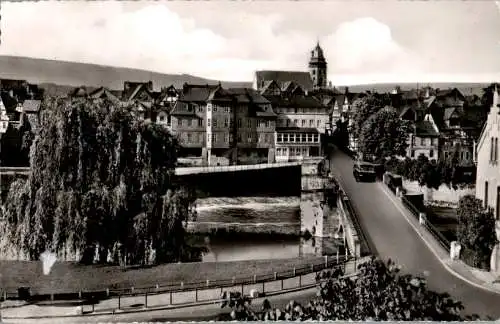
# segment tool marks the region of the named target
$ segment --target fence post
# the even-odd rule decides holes
[[[195,288],[195,302],[198,302],[198,288]]]
[[[157,283],[155,286],[156,291],[160,290],[159,289],[159,285]]]
[[[296,269],[294,266],[293,271],[293,275],[295,278],[296,274]]]
[[[170,291],[169,296],[169,301],[170,303],[168,304],[173,305],[172,300],[172,291]]]
[[[299,288],[302,287],[302,275],[299,275]]]
[[[311,264],[311,272],[314,272],[314,264]]]
[[[109,288],[106,288],[106,294],[108,298],[110,294]]]
[[[274,272],[274,280],[277,280],[277,272]]]
[[[81,289],[78,294],[79,295],[79,299],[82,299],[82,294]]]
[[[254,283],[258,282],[257,281],[257,276],[258,275],[254,274]]]
[[[146,289],[145,296],[145,308],[149,307],[148,306],[148,292]]]
[[[325,255],[325,268],[328,268],[328,255]]]
[[[181,285],[180,283],[181,289],[183,289],[184,285],[183,281],[181,281]]]
[[[283,290],[284,283],[282,282],[285,280],[281,279],[281,290]]]
[[[121,295],[122,294],[118,293],[118,308],[120,311],[121,307]]]
[[[210,284],[210,280],[208,278],[206,281],[206,285],[208,288]]]

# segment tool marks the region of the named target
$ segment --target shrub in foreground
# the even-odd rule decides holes
[[[232,307],[230,319],[251,321],[258,320],[319,320],[352,320],[356,321],[373,320],[381,321],[392,320],[455,321],[467,319],[477,319],[477,316],[461,316],[463,308],[462,303],[452,299],[448,294],[434,292],[427,289],[426,281],[424,278],[401,274],[399,267],[390,260],[386,262],[374,258],[358,266],[359,275],[355,278],[338,278],[339,273],[333,272],[331,276],[321,281],[318,285],[317,295],[306,306],[291,300],[283,309],[272,307],[269,301],[265,300],[260,310],[252,310],[251,299],[238,293],[232,293],[227,296],[227,301],[223,303],[221,307]]]

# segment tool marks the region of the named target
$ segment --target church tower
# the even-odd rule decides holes
[[[313,83],[314,89],[322,89],[326,88],[327,84],[327,63],[324,56],[322,48],[320,46],[318,41],[316,46],[311,52],[311,57],[309,63],[309,70]]]

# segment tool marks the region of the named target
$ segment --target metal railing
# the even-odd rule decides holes
[[[206,166],[184,167],[178,167],[174,170],[176,175],[180,175],[196,173],[203,173],[224,172],[250,170],[264,169],[277,167],[296,166],[302,165],[304,161],[308,161],[310,159],[305,159],[302,161],[287,161],[272,163],[253,164],[247,165],[240,165],[218,166]]]
[[[429,232],[440,244],[447,252],[449,252],[451,243],[427,218],[423,225]],[[401,199],[402,199],[403,204],[411,213],[413,215],[419,220],[421,212],[427,215],[426,210],[420,210],[403,195],[402,195]]]
[[[301,274],[297,268],[294,277],[281,277],[275,272],[271,280],[262,282],[255,281],[216,288],[204,287],[189,291],[173,292],[141,291],[137,290],[132,294],[119,294],[114,295],[110,293],[107,299],[88,298],[86,303],[81,303],[79,313],[70,316],[62,307],[59,314],[53,312],[49,315],[44,315],[42,310],[36,316],[2,316],[6,319],[28,319],[83,316],[114,314],[126,312],[143,311],[215,304],[223,302],[222,295],[225,291],[230,292],[239,292],[252,298],[271,296],[301,290],[314,288],[320,283],[329,279],[318,275],[324,270],[332,270],[343,266],[343,275],[337,279],[357,277],[357,265],[369,260],[370,256],[318,270],[314,265],[314,270]],[[258,295],[253,293],[257,291]]]
[[[70,300],[102,299],[119,296],[135,296],[138,294],[145,294],[182,293],[204,289],[218,289],[240,285],[261,284],[268,281],[289,279],[300,275],[304,275],[338,266],[346,267],[346,264],[354,258],[347,256],[326,256],[302,266],[290,268],[286,270],[261,275],[255,274],[251,276],[241,277],[234,277],[227,279],[212,280],[208,279],[204,281],[190,282],[180,282],[157,284],[153,286],[141,287],[117,288],[109,288],[101,290],[81,290],[77,292],[68,293],[40,294],[31,296],[27,299],[34,302]],[[19,292],[8,291],[1,294],[2,299],[20,299]]]

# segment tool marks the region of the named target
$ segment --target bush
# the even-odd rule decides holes
[[[461,186],[470,185],[475,182],[475,176],[466,176],[462,169],[445,161],[429,160],[425,155],[421,155],[416,159],[405,158],[404,160],[392,159],[385,162],[385,169],[390,172],[397,174],[411,181],[418,181],[419,185],[428,187],[429,188],[437,189],[443,184],[444,184],[451,188],[456,189]]]
[[[254,311],[251,306],[251,300],[237,293],[224,294],[224,302],[221,307],[231,306],[233,310],[228,319],[243,321],[270,320],[303,321],[307,320],[322,321],[330,320],[353,321],[373,320],[378,321],[457,321],[466,319],[476,319],[477,315],[464,317],[460,314],[463,309],[462,303],[453,300],[447,293],[438,293],[428,290],[425,278],[401,274],[400,268],[390,260],[386,263],[375,258],[358,266],[358,275],[356,279],[341,277],[342,273],[337,270],[318,277],[317,296],[306,305],[302,305],[294,301],[290,301],[283,309],[273,308],[266,298],[260,311]],[[231,300],[228,296],[237,297]]]
[[[491,211],[484,209],[480,200],[471,195],[466,195],[460,199],[457,211],[458,221],[457,238],[462,247],[461,254],[462,260],[472,267],[488,270],[490,269],[490,260],[493,249],[497,241],[495,230],[495,220]]]

